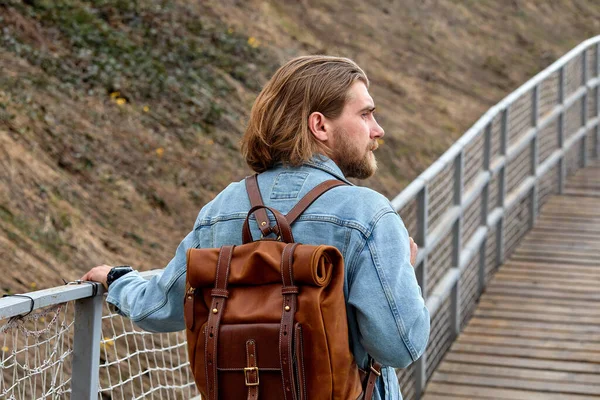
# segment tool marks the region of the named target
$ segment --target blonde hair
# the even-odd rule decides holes
[[[313,136],[308,127],[308,117],[314,112],[321,112],[326,118],[335,119],[340,116],[347,99],[349,90],[355,81],[360,80],[368,87],[369,81],[363,70],[351,59],[319,55],[299,57],[291,60],[277,70],[258,96],[252,108],[247,128],[241,142],[241,151],[249,166],[256,172],[262,172],[270,168],[277,162],[282,162],[287,165],[297,166],[309,160],[316,154],[329,155],[328,149]]]

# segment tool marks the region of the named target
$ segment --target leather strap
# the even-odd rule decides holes
[[[364,390],[364,400],[371,400],[372,398],[377,378],[381,375],[381,364],[375,361],[369,356],[369,361],[368,365],[369,369],[367,373],[367,381]]]
[[[207,330],[205,336],[205,351],[207,386],[207,400],[218,400],[217,352],[219,328],[226,301],[228,297],[227,284],[233,250],[235,246],[223,246],[220,251],[217,266],[215,281],[215,288],[211,291],[212,301],[207,323]]]
[[[296,400],[295,377],[293,367],[293,343],[294,316],[296,311],[298,287],[294,286],[292,266],[293,262],[293,253],[298,243],[290,243],[285,246],[282,255],[281,268],[283,303],[279,342],[280,360],[284,393],[284,400]]]
[[[345,182],[338,180],[328,180],[321,183],[309,191],[289,212],[285,217],[289,225],[292,225],[295,221],[316,199],[329,190],[337,186],[346,185]],[[257,174],[245,178],[246,187],[252,208],[259,206],[265,206],[258,186],[257,178]],[[279,234],[278,225],[270,226],[270,222],[265,208],[260,208],[255,211],[257,223],[264,237],[271,233]]]
[[[346,183],[342,181],[336,180],[328,180],[321,183],[308,192],[285,216],[291,226],[295,221],[316,199],[329,190],[335,187],[346,185]]]
[[[247,367],[244,371],[244,375],[245,383],[248,389],[248,393],[247,400],[257,400],[259,393],[259,373],[257,361],[257,356],[256,345],[255,340],[251,339],[246,342],[246,362]]]
[[[297,364],[296,368],[297,374],[297,384],[299,396],[299,400],[306,400],[306,379],[303,353],[304,355],[303,342],[302,332],[302,328],[299,324],[295,324],[295,331],[296,336],[295,344],[296,358]]]
[[[258,205],[260,206],[255,206],[250,209],[243,224],[242,231],[242,243],[244,244],[249,243],[253,241],[251,231],[249,227],[249,217],[258,210],[262,209],[270,211],[274,216],[281,238],[285,243],[290,243],[294,242],[292,231],[287,221],[284,216],[280,212],[275,209],[266,206],[262,206]]]
[[[245,182],[248,195],[251,203],[251,207],[259,206],[264,206],[264,203],[262,199],[258,185],[257,178],[258,174],[254,174],[254,175],[246,177]],[[258,226],[264,236],[266,236],[273,232],[277,234],[270,225],[269,219],[265,209],[260,209],[256,211],[256,218]]]

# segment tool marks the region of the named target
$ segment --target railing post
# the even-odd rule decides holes
[[[428,193],[427,184],[424,184],[423,188],[417,196],[417,233],[415,239],[417,245],[422,249],[427,249],[427,235],[428,213],[427,206],[428,208]],[[420,267],[416,269],[417,280],[421,287],[423,298],[427,299],[428,295],[427,290],[427,257],[425,256],[422,260]]]
[[[558,182],[558,193],[563,195],[566,176],[566,161],[564,133],[565,127],[565,106],[564,102],[565,94],[565,69],[563,65],[559,70],[558,95],[558,101],[560,109],[560,113],[558,117],[558,146],[561,152],[561,155],[559,163]]]
[[[460,302],[459,297],[460,283],[460,277],[454,284],[450,294],[451,301],[450,310],[450,322],[452,325],[452,340],[454,341],[460,332],[460,318],[461,320],[460,312],[460,308],[459,304]]]
[[[499,205],[502,209],[502,215],[499,221],[496,236],[496,251],[497,255],[496,260],[496,266],[501,265],[504,261],[504,237],[505,219],[507,210],[505,209],[506,203],[507,169],[509,162],[507,155],[508,143],[509,110],[506,108],[502,111],[501,124],[500,150],[504,160],[504,164],[499,173]]]
[[[484,147],[483,170],[489,172],[491,164],[491,153],[492,131],[492,126],[491,122],[485,127],[484,135]],[[485,286],[485,250],[487,246],[487,235],[482,242],[480,249],[478,272],[478,296],[482,293]],[[482,196],[481,219],[480,225],[487,226],[487,222],[489,214],[489,187],[492,179],[487,182],[482,191]]]
[[[415,396],[416,400],[418,400],[421,398],[427,382],[426,369],[427,356],[427,352],[424,352],[420,358],[416,361],[414,373],[415,377]]]
[[[582,69],[581,84],[586,90],[583,95],[581,101],[581,126],[585,128],[587,123],[588,115],[588,111],[587,106],[589,89],[587,88],[588,74],[588,64],[587,60],[588,56],[588,52],[587,49],[582,52]],[[582,137],[580,149],[581,154],[581,158],[580,167],[584,168],[587,164],[587,131]]]
[[[95,296],[78,300],[75,303],[74,335],[72,373],[72,380],[71,384],[72,392],[71,399],[98,400],[99,376],[101,327],[102,316],[103,296],[100,294]]]
[[[531,195],[532,197],[530,213],[530,228],[532,228],[537,218],[538,208],[538,185],[537,172],[539,161],[539,142],[538,138],[539,134],[538,130],[539,114],[539,85],[537,85],[533,88],[532,95],[532,111],[531,120],[532,126],[535,131],[535,134],[531,142],[531,174],[534,179],[534,183],[532,187],[532,191]]]
[[[454,161],[454,205],[460,207],[460,216],[456,221],[453,228],[453,246],[452,263],[454,268],[459,268],[461,263],[462,234],[463,220],[463,214],[462,203],[464,184],[464,150],[461,150],[457,155]],[[453,328],[453,333],[456,337],[460,332],[460,318],[459,285],[460,277],[456,282],[452,290],[451,309],[451,321]]]
[[[417,245],[423,249],[427,249],[428,201],[428,193],[427,184],[426,182],[417,197],[417,234],[415,238]],[[427,380],[426,372],[427,362],[427,352],[424,352],[422,356],[416,361],[414,373],[415,382],[416,400],[420,399],[421,395],[425,388]],[[423,298],[426,300],[428,296],[427,289],[427,263],[427,255],[422,260],[419,268],[416,269],[417,280],[421,287]]]

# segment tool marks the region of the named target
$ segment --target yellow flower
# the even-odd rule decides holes
[[[144,106],[143,109],[143,111],[147,113],[147,111],[148,113],[150,109],[149,106]]]
[[[10,349],[6,346],[4,346],[1,348],[2,352],[8,352],[9,350]]]
[[[32,289],[36,289],[37,285],[36,282],[31,282],[30,284],[30,288]]]
[[[102,345],[107,346],[113,346],[114,344],[114,340],[112,338],[108,337],[104,337],[102,342]]]
[[[123,105],[127,102],[125,98],[122,98],[120,97],[116,99],[116,103],[121,106],[122,105]]]
[[[110,92],[110,97],[113,99],[115,99],[119,97],[120,97],[120,92],[116,91],[111,93]]]
[[[228,34],[232,34],[234,33],[234,29],[233,28],[229,28],[227,31]]]
[[[247,44],[253,48],[255,48],[259,47],[260,43],[257,39],[253,37],[249,37],[248,40]]]
[[[384,143],[384,139],[377,139],[379,145],[383,145]]]
[[[155,151],[158,157],[162,157],[164,153],[164,148],[160,147],[161,148],[157,148]]]

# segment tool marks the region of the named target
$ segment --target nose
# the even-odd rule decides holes
[[[383,137],[385,134],[384,130],[374,119],[374,125],[372,129],[372,138],[376,139],[379,138]]]

